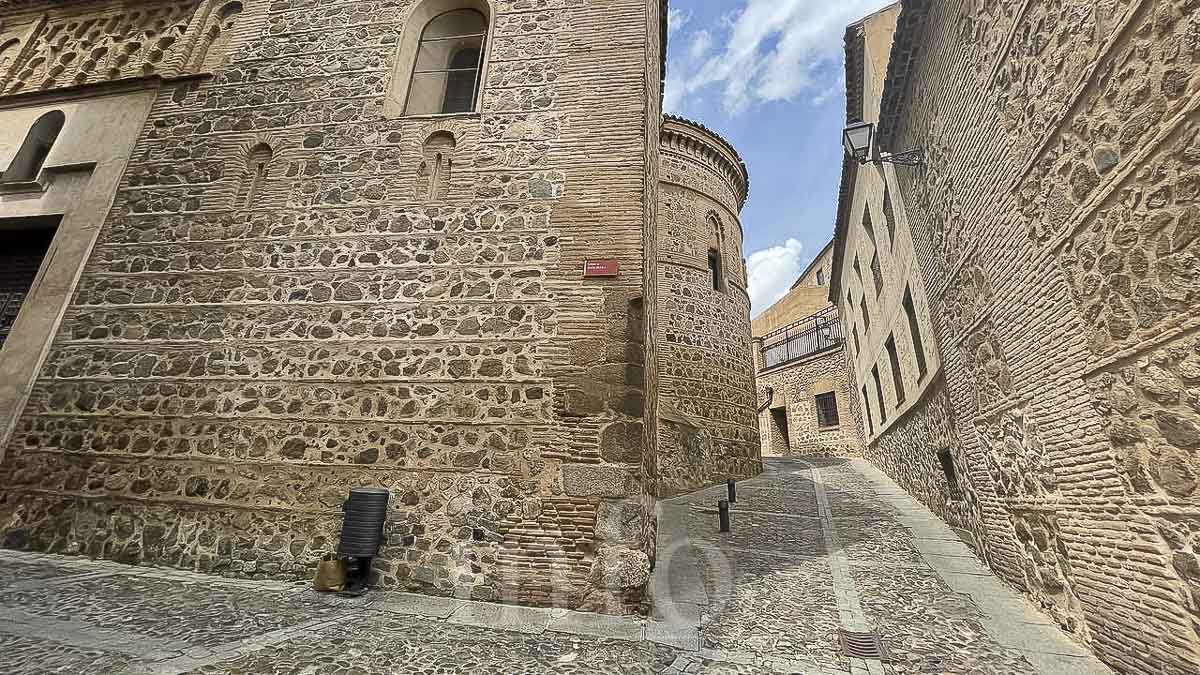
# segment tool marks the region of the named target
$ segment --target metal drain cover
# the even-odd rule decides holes
[[[874,631],[868,632],[858,632],[839,629],[839,635],[842,652],[845,656],[852,658],[887,661],[888,655],[878,632]]]

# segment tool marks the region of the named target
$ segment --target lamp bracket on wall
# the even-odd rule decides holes
[[[893,154],[883,155],[873,152],[874,132],[874,123],[868,122],[858,122],[845,128],[843,135],[843,143],[846,154],[861,165],[869,163],[877,164],[888,163],[915,167],[923,164],[923,152],[919,149],[915,149]]]

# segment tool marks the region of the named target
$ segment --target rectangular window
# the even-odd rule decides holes
[[[879,409],[881,420],[881,424],[887,423],[887,417],[885,399],[880,377],[878,365],[873,367],[872,373],[876,390]]]
[[[906,398],[903,381],[894,335],[893,334],[888,337],[885,345],[889,358],[897,400],[897,406],[903,403]]]
[[[885,219],[885,223],[888,230],[889,238],[889,242],[894,244],[895,234],[894,212],[889,190],[885,184],[883,203],[883,210]]]
[[[816,275],[817,286],[825,286],[825,277],[823,269],[818,269]]]
[[[956,471],[953,460],[952,454],[949,448],[943,448],[938,451],[937,455],[947,483],[949,494],[951,500],[956,500],[961,497],[961,493]]]
[[[866,385],[863,385],[861,392],[862,396],[862,404],[866,415],[868,427],[868,436],[874,435],[873,419],[870,402],[867,391]]]
[[[819,427],[827,428],[840,426],[840,419],[837,406],[836,392],[830,392],[816,395],[815,400],[818,424]]]
[[[876,291],[877,297],[880,295],[883,289],[883,279],[881,271],[881,267],[880,258],[877,251],[872,260],[870,266]]]
[[[903,305],[909,325],[911,337],[913,342],[914,352],[918,368],[918,377],[919,381],[923,380],[927,372],[927,364],[920,327],[918,322],[910,289],[906,287]]]
[[[865,284],[863,282],[863,278],[859,258],[856,254],[853,264],[853,268],[858,278],[860,285],[865,288]]]
[[[0,346],[5,342],[32,287],[55,233],[55,227],[40,227],[36,229],[14,230],[4,230],[4,248],[0,250]]]
[[[720,254],[714,249],[710,249],[708,255],[708,266],[711,274],[712,286],[715,291],[722,291],[724,284]]]
[[[864,296],[861,306],[861,311],[863,320],[864,328],[864,332],[869,332],[870,328],[870,319],[867,306],[866,298]]]
[[[864,210],[863,227],[870,239],[873,246],[877,248],[877,244],[876,237],[871,218],[869,208]]]
[[[861,345],[859,337],[859,334],[857,330],[857,326],[852,327],[852,332],[854,340],[855,353],[857,354],[861,353]]]

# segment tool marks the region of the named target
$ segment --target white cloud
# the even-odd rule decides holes
[[[668,8],[668,34],[671,35],[676,33],[691,20],[693,12],[675,8]]]
[[[889,4],[890,0],[745,0],[744,5],[721,18],[713,28],[720,31],[723,41],[712,54],[706,44],[703,52],[697,52],[693,41],[681,62],[668,64],[675,73],[674,87],[667,92],[676,110],[695,94],[708,87],[719,89],[725,111],[737,115],[757,103],[781,100],[793,100],[804,95],[815,101],[825,100],[841,75],[844,30],[847,25]],[[688,21],[676,22],[674,31],[680,31]],[[709,31],[703,29],[692,33],[692,37]]]
[[[711,33],[706,30],[700,30],[692,33],[692,41],[688,49],[688,58],[698,61],[704,58],[708,53],[712,45],[713,41]]]
[[[782,244],[754,252],[747,259],[748,292],[751,300],[752,313],[755,317],[785,295],[803,270],[804,262],[802,255],[803,246],[801,242],[790,237]]]

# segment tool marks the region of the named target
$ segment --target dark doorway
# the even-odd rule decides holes
[[[6,341],[22,306],[28,297],[54,235],[59,218],[22,219],[0,221],[0,347]]]
[[[790,439],[788,429],[788,425],[786,408],[781,407],[771,409],[772,428],[771,447],[772,451],[781,454],[786,454],[790,448]]]

